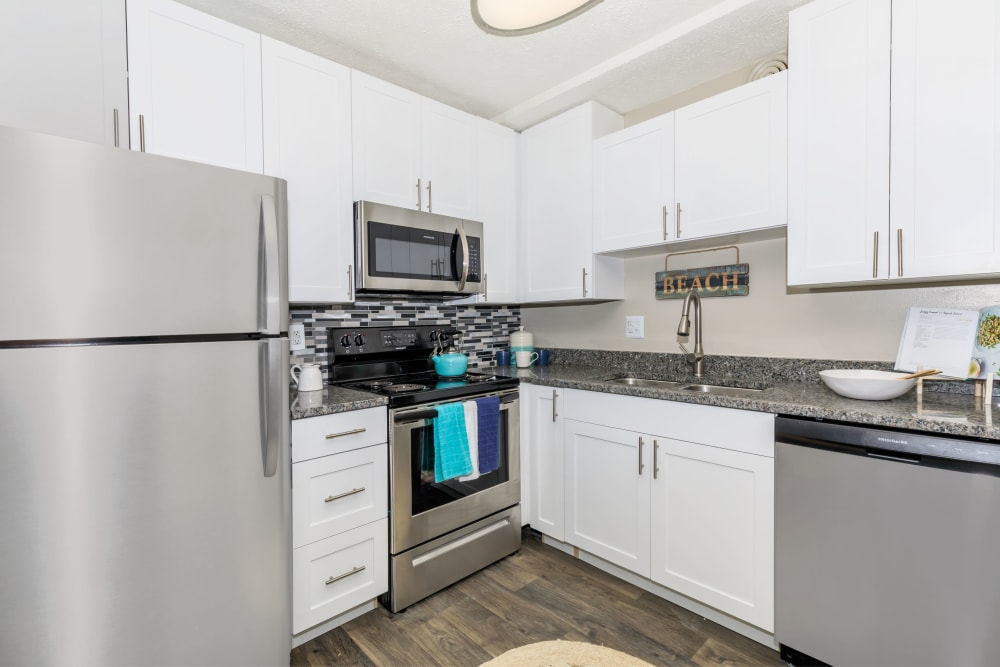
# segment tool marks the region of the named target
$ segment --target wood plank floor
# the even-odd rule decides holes
[[[607,574],[590,565],[543,544],[537,536],[526,532],[520,551],[395,615],[381,607],[291,651],[291,666],[335,665],[390,666],[476,666],[516,646],[553,639],[589,642],[614,648],[656,665],[783,665],[777,652]]]

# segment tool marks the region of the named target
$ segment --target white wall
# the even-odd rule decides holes
[[[790,291],[785,284],[785,240],[781,239],[740,245],[741,261],[750,264],[750,292],[748,296],[703,299],[704,346],[706,354],[883,361],[895,359],[906,311],[911,305],[977,308],[1000,302],[1000,283],[901,287],[855,288],[832,291]],[[522,307],[522,321],[526,330],[535,334],[535,346],[658,352],[677,352],[676,331],[682,301],[654,299],[654,273],[663,270],[663,254],[627,259],[625,297],[622,302],[551,307]],[[672,258],[670,269],[733,263],[733,251],[717,254],[709,253]],[[624,316],[639,315],[645,316],[645,339],[624,338]]]

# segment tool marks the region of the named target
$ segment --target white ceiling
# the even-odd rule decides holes
[[[606,0],[575,19],[544,32],[518,37],[503,37],[484,33],[471,19],[469,0],[180,0],[187,5],[399,85],[436,100],[520,130],[582,102],[593,99],[624,115],[750,65],[787,49],[787,12],[809,0]]]

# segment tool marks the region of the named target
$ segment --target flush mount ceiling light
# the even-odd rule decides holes
[[[604,0],[471,0],[471,13],[476,24],[487,33],[505,36],[513,36],[529,34],[550,28],[568,20],[584,12]]]

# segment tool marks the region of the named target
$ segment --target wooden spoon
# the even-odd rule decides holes
[[[898,377],[897,380],[904,380],[923,377],[940,374],[943,371],[932,369],[926,369],[921,371]]]

